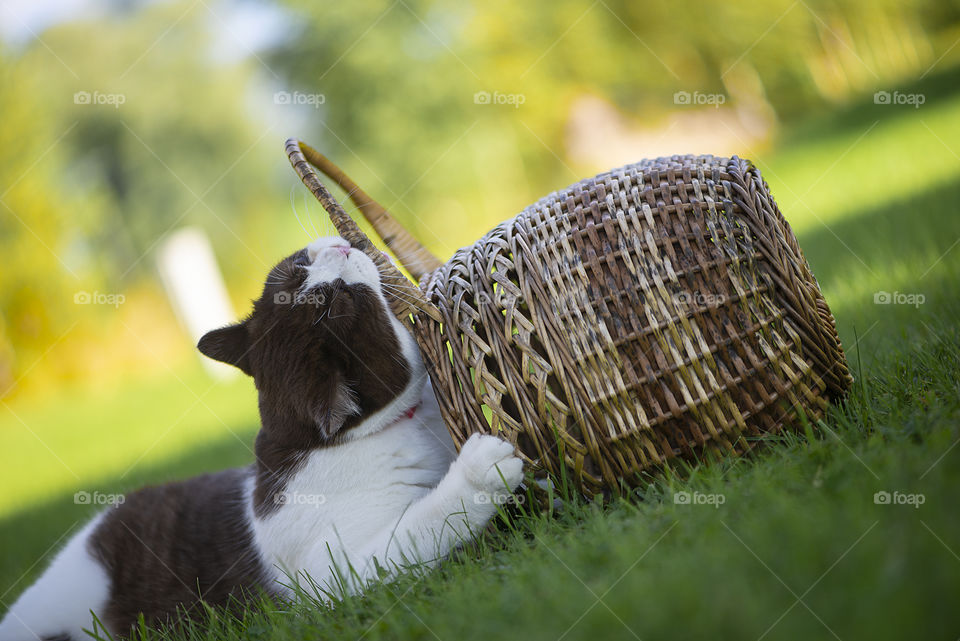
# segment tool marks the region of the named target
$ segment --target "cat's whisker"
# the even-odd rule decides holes
[[[310,234],[304,226],[301,220],[297,211],[295,200],[295,186],[291,186],[290,195],[290,203],[297,221],[301,228],[308,237],[310,237]]]
[[[385,282],[381,282],[381,287],[386,291],[394,292],[402,295],[406,295],[407,297],[411,297],[415,295],[414,293],[403,287]],[[415,285],[411,284],[411,287],[415,287]]]
[[[382,284],[382,289],[385,294],[388,294],[398,299],[405,301],[413,300],[413,295],[400,289],[394,289],[388,286],[383,286]]]
[[[306,215],[307,218],[310,223],[313,230],[316,238],[319,238],[320,236],[315,225],[314,226],[313,218],[310,214],[310,206],[307,198],[305,192],[302,195],[305,207]]]
[[[343,284],[343,280],[336,280],[334,291],[330,301],[329,300],[329,305],[332,306],[340,292],[342,288]]]

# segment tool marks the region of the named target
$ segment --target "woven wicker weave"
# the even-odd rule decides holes
[[[440,313],[442,323],[418,312],[413,325],[431,374],[445,420],[458,446],[473,432],[495,433],[512,441],[537,472],[558,474],[564,465],[569,479],[587,495],[636,483],[642,471],[656,469],[674,457],[701,457],[710,450],[742,454],[763,434],[798,427],[801,413],[811,420],[821,416],[829,400],[842,394],[851,382],[832,317],[793,234],[753,164],[735,157],[676,156],[644,161],[585,180],[543,198],[421,278],[421,288]],[[337,181],[351,192],[357,188],[347,179]],[[322,162],[317,165],[329,175],[333,170]]]

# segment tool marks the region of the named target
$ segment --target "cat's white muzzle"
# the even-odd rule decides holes
[[[341,279],[347,284],[363,284],[369,286],[374,292],[381,293],[380,277],[376,266],[371,259],[362,252],[351,247],[345,239],[338,237],[319,238],[308,245],[306,249],[310,263],[306,268],[307,276],[301,289],[304,293],[318,286]]]

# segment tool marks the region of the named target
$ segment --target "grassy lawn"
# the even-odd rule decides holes
[[[960,100],[955,73],[903,91],[925,91],[928,100],[920,109],[866,103],[790,133],[780,152],[758,163],[800,240],[835,314],[856,381],[848,400],[806,433],[778,438],[748,459],[720,461],[654,480],[630,497],[604,505],[571,501],[555,514],[512,513],[436,572],[411,574],[333,609],[302,604],[279,610],[269,604],[248,613],[244,622],[222,620],[180,633],[172,638],[526,639],[675,638],[772,639],[957,639],[960,635],[960,511],[956,510],[960,471]],[[175,377],[137,382],[111,396],[61,398],[56,406],[16,406],[16,417],[0,407],[0,456],[5,490],[0,497],[0,612],[41,571],[46,552],[95,510],[72,501],[76,490],[112,492],[250,461],[256,402],[249,382],[212,383],[197,370]],[[922,295],[921,305],[876,305],[876,292]],[[677,504],[678,491],[722,496],[722,505]],[[902,504],[876,504],[877,492],[887,492]],[[43,434],[46,447],[31,432]]]

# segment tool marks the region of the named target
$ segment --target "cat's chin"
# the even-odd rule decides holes
[[[405,420],[414,419],[418,407],[422,406],[422,399],[428,379],[427,373],[421,362],[414,362],[410,380],[403,392],[382,408],[345,433],[342,440],[346,442],[353,441],[378,433]]]

